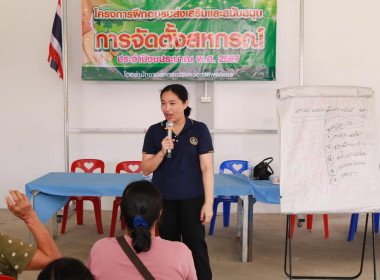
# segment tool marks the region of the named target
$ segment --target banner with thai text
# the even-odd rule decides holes
[[[168,1],[158,0],[154,1],[138,0],[82,0],[82,33],[83,53],[82,80],[183,80],[196,81],[219,80],[275,80],[276,60],[276,22],[277,4],[276,0],[227,0],[223,1],[181,0]]]

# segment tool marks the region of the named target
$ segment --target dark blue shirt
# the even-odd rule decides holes
[[[178,200],[191,198],[204,195],[204,190],[201,170],[200,165],[199,155],[213,152],[212,139],[209,131],[207,127],[204,123],[195,121],[187,117],[186,124],[178,136],[173,133],[174,145],[171,158],[165,158],[153,174],[152,182],[160,189],[163,199],[172,200]],[[167,120],[150,126],[145,136],[143,148],[143,153],[148,154],[156,154],[162,149],[161,142],[167,135],[166,124]]]

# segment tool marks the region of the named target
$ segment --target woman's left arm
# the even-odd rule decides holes
[[[202,172],[203,181],[205,197],[205,201],[201,211],[200,221],[201,220],[203,225],[211,221],[213,214],[214,187],[214,180],[212,160],[213,153],[207,153],[199,155],[200,161],[200,165]]]

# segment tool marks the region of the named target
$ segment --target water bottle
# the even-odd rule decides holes
[[[248,169],[249,175],[249,179],[253,180],[254,178],[254,167],[253,162],[251,157],[250,156],[248,163]]]

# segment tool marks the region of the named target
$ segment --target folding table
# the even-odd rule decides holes
[[[75,173],[51,172],[33,181],[26,184],[26,194],[31,201],[36,212],[40,220],[44,223],[48,221],[54,214],[66,204],[71,195],[80,196],[121,196],[126,186],[131,182],[144,179],[142,174],[95,173]],[[243,203],[243,232],[240,231],[240,226],[238,226],[238,237],[242,236],[242,262],[248,262],[249,240],[248,235],[249,221],[248,216],[249,212],[250,198],[253,199],[252,194],[252,183],[245,175],[239,174],[214,174],[214,195],[233,195],[242,197]],[[58,228],[57,219],[53,217],[53,234],[54,238],[58,238]]]

